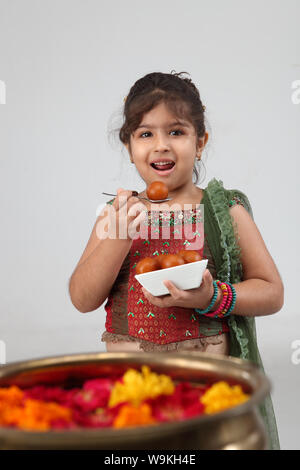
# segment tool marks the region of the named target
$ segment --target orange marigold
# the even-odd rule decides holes
[[[4,404],[15,405],[20,405],[22,402],[24,394],[22,390],[18,387],[14,385],[6,388],[0,388],[0,406]]]
[[[38,430],[45,431],[51,428],[51,422],[55,420],[60,419],[67,421],[71,421],[72,412],[70,409],[62,406],[53,402],[43,402],[39,400],[27,399],[25,402],[24,407],[15,412],[15,417],[17,426],[22,429],[29,430]]]
[[[125,405],[121,406],[117,416],[116,417],[113,422],[113,428],[121,428],[140,425],[150,425],[156,423],[155,419],[152,415],[152,411],[151,407],[146,402],[137,407],[130,405]]]
[[[0,425],[9,426],[16,426],[21,429],[28,430],[34,430],[45,431],[51,428],[51,422],[58,419],[61,419],[65,421],[70,421],[72,416],[72,410],[53,402],[44,402],[40,400],[30,399],[24,399],[24,394],[22,390],[15,386],[12,386],[7,388],[0,388]]]

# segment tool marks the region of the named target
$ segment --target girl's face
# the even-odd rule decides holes
[[[200,157],[208,137],[208,134],[198,140],[194,127],[190,122],[174,117],[168,110],[164,103],[161,103],[144,115],[138,127],[131,136],[131,160],[135,165],[140,175],[147,185],[155,181],[162,181],[166,183],[170,192],[175,190],[180,187],[193,185],[192,180],[193,169],[196,156]],[[159,163],[169,162],[169,165],[159,165]],[[126,146],[130,153],[128,143]]]

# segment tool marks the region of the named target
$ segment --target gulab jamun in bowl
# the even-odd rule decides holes
[[[169,294],[169,291],[162,281],[168,280],[174,283],[180,289],[185,290],[197,288],[201,285],[203,274],[207,266],[208,260],[202,258],[198,251],[190,250],[182,250],[177,253],[171,254],[164,254],[143,258],[136,266],[136,273],[135,277],[142,286],[154,296],[159,296]]]

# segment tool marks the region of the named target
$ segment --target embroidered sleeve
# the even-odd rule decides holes
[[[238,204],[243,206],[247,211],[253,219],[253,214],[251,205],[248,198],[243,192],[239,190],[234,189],[232,190],[226,190],[227,199],[228,203],[228,207],[230,208]]]
[[[235,205],[239,204],[244,206],[245,207],[242,200],[237,196],[233,196],[231,200],[229,202],[229,207],[235,206]]]

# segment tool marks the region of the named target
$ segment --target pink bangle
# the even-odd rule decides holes
[[[228,291],[228,297],[227,302],[224,307],[224,308],[221,313],[221,314],[219,315],[223,317],[226,314],[230,307],[232,302],[233,296],[232,290],[230,285],[228,284],[227,283]]]
[[[218,309],[214,311],[210,311],[204,315],[209,318],[222,319],[228,317],[233,309],[236,303],[236,292],[234,287],[231,283],[227,282],[223,282],[216,280],[215,282],[217,286],[221,288],[222,294],[223,295],[221,303]]]
[[[229,295],[229,287],[226,283],[222,282],[222,284],[220,281],[220,286],[223,292],[223,298],[221,303],[218,309],[214,312],[213,312],[215,317],[221,317],[223,316],[223,312],[226,311],[226,306],[228,305]]]

